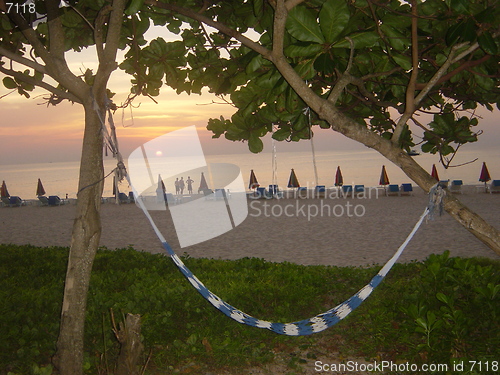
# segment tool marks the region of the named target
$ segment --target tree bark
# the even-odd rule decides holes
[[[138,314],[130,314],[129,312],[126,316],[124,321],[120,323],[120,329],[115,331],[115,335],[121,346],[119,357],[117,362],[116,375],[140,375],[139,363],[143,350],[143,345],[141,341],[141,316]]]
[[[84,329],[87,294],[93,262],[98,247],[101,234],[100,207],[103,188],[103,141],[101,129],[101,122],[97,113],[94,109],[92,100],[84,101],[85,117],[85,127],[80,172],[77,214],[74,223],[66,277],[60,326],[60,332],[57,343],[57,351],[53,362],[62,375],[77,375],[83,373],[83,363]]]
[[[365,127],[353,121],[338,111],[332,103],[318,97],[314,97],[310,102],[311,108],[317,112],[324,120],[328,121],[334,131],[336,131],[377,151],[400,168],[405,174],[427,193],[436,182],[434,178],[426,171],[410,156],[400,148],[389,141],[379,136]],[[444,200],[444,208],[448,213],[471,233],[496,253],[500,256],[500,231],[488,223],[477,214],[462,203],[454,196],[450,194],[446,194]]]

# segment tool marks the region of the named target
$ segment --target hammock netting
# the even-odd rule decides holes
[[[424,211],[408,236],[395,253],[372,279],[369,283],[348,299],[335,307],[311,318],[289,323],[270,322],[256,318],[239,310],[226,302],[209,290],[186,266],[173,250],[159,230],[139,195],[138,195],[124,166],[123,160],[119,151],[112,114],[109,108],[105,110],[109,115],[110,133],[107,129],[104,118],[101,114],[98,106],[94,99],[94,107],[100,119],[105,142],[118,160],[118,166],[115,170],[117,179],[126,178],[134,194],[136,202],[145,214],[167,253],[184,276],[201,295],[218,310],[230,318],[240,323],[259,328],[267,329],[279,334],[293,336],[308,335],[322,331],[336,324],[348,315],[365,301],[389,272],[421,225],[427,214],[431,217],[442,205],[443,190],[437,183],[430,191],[430,201],[428,206]]]
[[[411,232],[403,243],[394,254],[375,276],[371,279],[369,283],[348,299],[335,307],[311,318],[289,323],[270,322],[256,318],[236,308],[223,300],[207,288],[189,269],[174,251],[162,235],[141,199],[141,197],[136,195],[136,203],[140,206],[161,242],[166,252],[183,275],[200,294],[204,298],[218,310],[230,318],[240,323],[259,328],[267,329],[279,334],[291,336],[295,336],[308,335],[320,332],[336,324],[343,319],[359,306],[362,302],[368,298],[373,291],[381,282],[396,262],[430,211],[426,208]],[[130,179],[129,184],[133,189]]]

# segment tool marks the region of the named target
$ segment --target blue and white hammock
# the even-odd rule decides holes
[[[173,250],[159,230],[140,197],[137,197],[136,202],[145,214],[167,253],[184,276],[203,297],[217,309],[230,318],[240,323],[255,327],[268,329],[276,333],[291,336],[308,335],[322,331],[334,325],[347,316],[365,300],[381,282],[391,269],[421,225],[424,219],[430,212],[429,208],[433,208],[433,203],[426,208],[410,233],[403,243],[377,274],[372,278],[370,282],[347,300],[335,307],[314,317],[291,323],[279,323],[258,319],[237,309],[223,300],[208,289],[187,267]],[[433,198],[437,193],[436,187],[431,192],[431,202],[436,202]],[[129,183],[133,190],[133,187],[129,178],[127,177]]]
[[[409,235],[395,253],[369,283],[348,299],[332,309],[308,319],[290,323],[278,323],[257,319],[235,308],[210,291],[186,266],[173,250],[159,230],[144,204],[141,197],[139,197],[133,186],[124,166],[123,160],[119,151],[111,110],[107,108],[111,132],[108,132],[105,122],[95,101],[94,102],[95,109],[100,118],[105,141],[118,161],[118,166],[115,170],[117,181],[126,178],[136,197],[136,201],[148,219],[157,236],[168,254],[181,272],[200,294],[217,309],[230,318],[240,323],[255,327],[267,329],[279,334],[293,336],[308,335],[320,332],[334,325],[347,316],[365,300],[381,282],[391,269],[423,222],[424,218],[428,215],[432,218],[435,211],[442,210],[442,199],[444,191],[437,183],[430,191],[430,201]]]

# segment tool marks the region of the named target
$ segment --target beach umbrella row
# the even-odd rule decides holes
[[[291,172],[288,183],[288,188],[296,188],[300,187],[300,185],[294,169],[291,169]],[[479,180],[480,181],[485,183],[491,180],[489,172],[485,162],[483,163]],[[389,185],[390,181],[386,170],[385,165],[383,165],[379,181],[379,185]],[[335,178],[334,186],[343,186],[343,178],[340,166],[338,166],[336,171]],[[253,169],[252,169],[250,173],[250,178],[249,189],[254,189],[260,186],[258,182]],[[440,181],[436,166],[437,165],[433,164],[431,172],[431,176],[437,181]]]

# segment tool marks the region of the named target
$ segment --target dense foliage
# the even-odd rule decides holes
[[[498,31],[500,12],[497,0],[429,0],[425,1],[321,0],[304,0],[288,11],[284,35],[275,36],[274,21],[277,3],[264,0],[209,2],[194,0],[178,2],[172,1],[135,0],[127,3],[119,47],[127,51],[120,68],[132,76],[131,100],[137,95],[156,97],[165,83],[179,92],[200,93],[205,86],[218,95],[224,95],[238,110],[230,119],[210,119],[208,126],[216,138],[222,135],[233,141],[247,140],[251,151],[258,152],[263,148],[260,138],[271,130],[275,139],[296,141],[311,137],[311,124],[329,129],[330,124],[313,111],[304,116],[304,109],[308,107],[303,94],[298,94],[285,76],[265,54],[281,46],[287,62],[316,95],[332,101],[341,112],[385,138],[390,139],[398,127],[401,147],[408,149],[418,143],[423,151],[448,156],[463,144],[476,141],[478,133],[473,127],[479,122],[474,113],[479,104],[491,110],[499,105],[498,72],[499,52]],[[104,36],[107,25],[105,21],[107,1],[71,0],[61,11],[65,49],[78,51],[97,42],[100,26]],[[27,64],[31,69],[17,71],[0,63],[0,72],[13,77],[4,78],[4,85],[26,96],[48,72],[33,64]],[[29,59],[25,39],[6,14],[1,14],[0,30],[1,48]],[[166,27],[176,41],[161,37],[146,41],[145,32],[153,25]],[[41,41],[49,40],[48,23],[43,20],[34,27]],[[35,1],[38,15],[48,14],[45,1]],[[81,78],[91,85],[97,72],[87,70]],[[67,88],[59,86],[50,101],[57,103]],[[418,116],[429,112],[435,116],[430,123],[423,123]],[[35,16],[25,11],[25,26],[31,25]],[[402,114],[409,116],[398,126]]]
[[[499,360],[500,334],[498,315],[500,308],[500,263],[488,260],[449,258],[447,254],[431,256],[426,262],[397,265],[390,276],[361,307],[332,329],[310,337],[283,337],[267,331],[241,325],[225,317],[204,301],[176,269],[167,257],[126,249],[115,251],[101,250],[96,258],[89,296],[86,330],[86,373],[111,373],[118,350],[118,344],[112,332],[111,311],[118,323],[125,313],[141,314],[143,340],[146,348],[143,361],[151,372],[173,373],[176,369],[237,368],[269,362],[281,353],[287,355],[291,369],[297,365],[312,366],[319,353],[338,352],[346,360],[352,357],[430,363],[446,363],[463,358],[481,361]],[[39,374],[50,373],[50,360],[57,336],[65,267],[68,249],[0,245],[0,337],[0,374]],[[252,258],[231,261],[189,258],[185,260],[196,275],[222,297],[248,313],[271,320],[290,321],[311,316],[337,304],[357,291],[376,272],[376,268],[345,268],[272,263]]]

